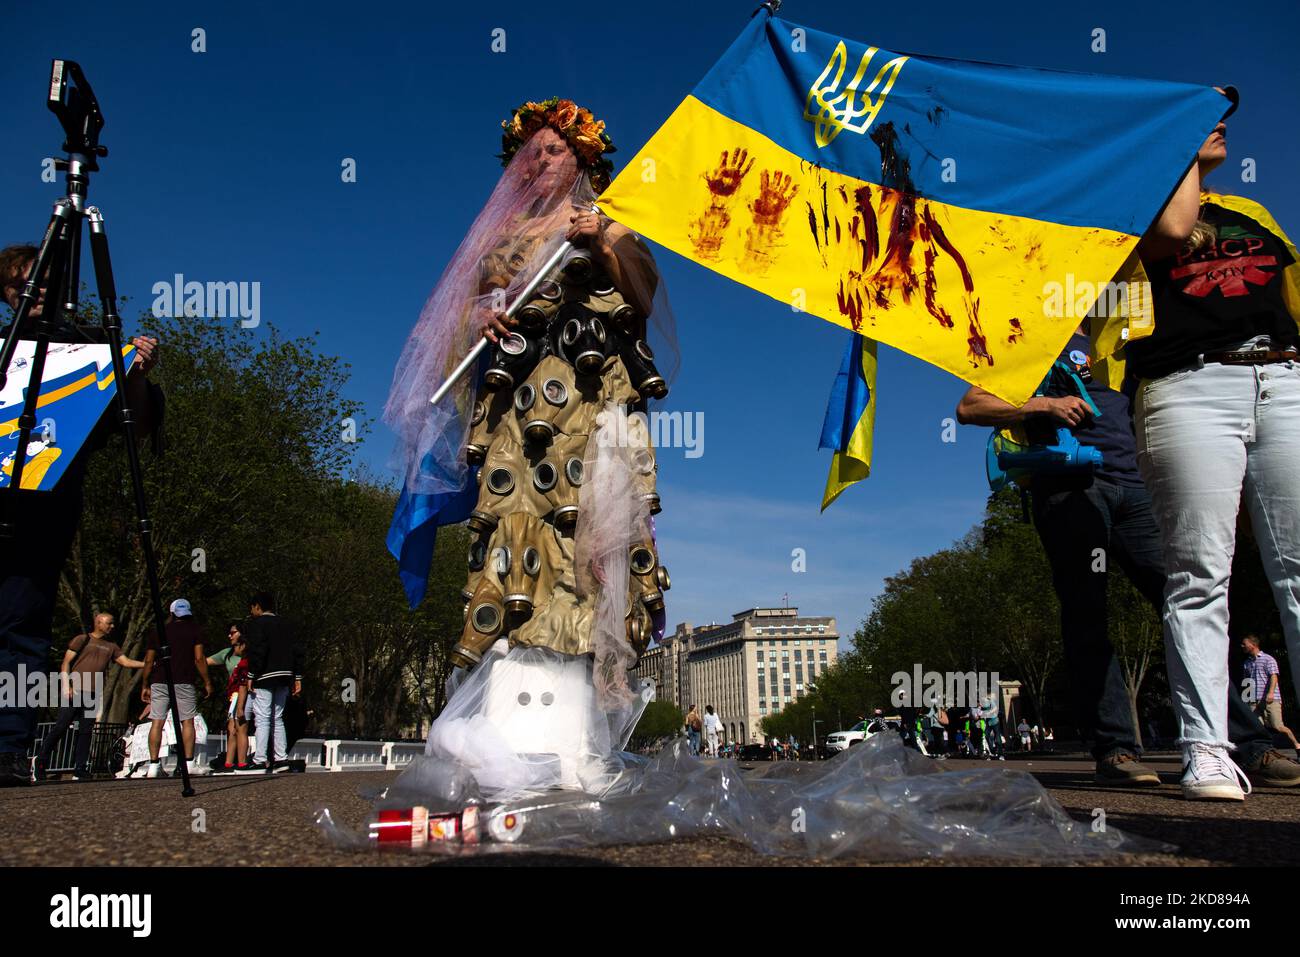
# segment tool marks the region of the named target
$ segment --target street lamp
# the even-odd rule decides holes
[[[817,734],[816,729],[818,722],[816,718],[815,706],[811,709],[812,715],[812,734],[813,756],[813,760],[818,760],[817,741]]]

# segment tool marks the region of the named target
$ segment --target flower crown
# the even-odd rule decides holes
[[[501,121],[503,153],[498,156],[506,166],[526,141],[543,126],[549,126],[562,136],[575,151],[582,165],[586,167],[594,189],[599,192],[608,186],[613,169],[613,163],[603,155],[616,149],[604,128],[604,121],[596,120],[590,111],[577,105],[571,100],[553,97],[540,103],[529,101],[517,108],[508,120]]]

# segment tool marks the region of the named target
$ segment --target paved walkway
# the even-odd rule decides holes
[[[319,866],[505,863],[501,854],[455,859],[341,851],[328,844],[310,820],[315,809],[328,806],[339,823],[358,826],[370,808],[370,797],[394,779],[395,771],[195,778],[196,797],[182,800],[177,780],[50,782],[37,787],[0,790],[0,866],[293,865]],[[1008,761],[1004,766],[1033,772],[1068,812],[1079,821],[1092,821],[1095,808],[1104,809],[1108,825],[1180,846],[1179,854],[1128,857],[1114,863],[1179,865],[1300,864],[1300,789],[1259,789],[1243,804],[1184,802],[1177,787],[1178,759],[1172,756],[1148,758],[1166,782],[1160,789],[1123,789],[1093,784],[1091,761],[1080,756]],[[698,838],[670,843],[573,851],[560,854],[522,852],[507,855],[513,864],[702,865],[802,865],[815,862],[766,857],[726,838]],[[838,865],[864,863],[850,859],[831,862]]]

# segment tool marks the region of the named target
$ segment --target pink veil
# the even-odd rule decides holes
[[[469,472],[464,453],[469,421],[478,386],[476,370],[466,375],[433,407],[428,399],[481,336],[480,309],[503,310],[563,240],[575,210],[588,210],[597,201],[586,172],[578,165],[570,176],[550,184],[533,175],[534,165],[523,148],[515,154],[429,296],[398,360],[383,417],[397,435],[392,466],[400,472],[408,494],[451,494],[464,488]],[[660,373],[670,383],[679,365],[673,316],[648,247],[636,240],[620,242],[616,249],[629,288],[622,292],[647,312],[647,331]]]

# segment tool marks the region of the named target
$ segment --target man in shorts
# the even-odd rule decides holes
[[[1252,705],[1265,728],[1271,732],[1280,733],[1290,740],[1292,746],[1300,753],[1300,744],[1290,729],[1283,723],[1278,665],[1274,657],[1261,651],[1259,639],[1255,634],[1243,636],[1240,647],[1245,655],[1242,690],[1246,702]]]
[[[171,669],[182,726],[183,759],[189,762],[189,773],[195,775],[207,772],[194,759],[195,734],[194,721],[198,706],[197,683],[201,679],[206,699],[212,692],[201,628],[194,620],[190,604],[186,599],[178,599],[170,605],[170,613],[165,629],[171,655]],[[156,634],[151,634],[145,658],[144,675],[144,696],[150,706],[149,763],[146,778],[165,777],[159,757],[164,725],[170,718],[170,703],[165,675],[161,667],[154,667],[160,653]]]

